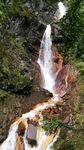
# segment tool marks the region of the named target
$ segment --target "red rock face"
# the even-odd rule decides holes
[[[68,89],[70,89],[71,85],[75,80],[77,75],[77,73],[74,69],[73,66],[69,65],[63,65],[63,58],[58,52],[56,47],[53,47],[53,55],[52,59],[53,69],[53,73],[55,77],[55,86],[53,88],[56,93],[57,94],[61,97],[65,95]]]
[[[54,85],[54,90],[55,90],[58,95],[59,93],[59,97],[60,95],[61,97],[65,95],[68,89],[69,91],[70,88],[72,83],[75,81],[77,73],[76,72],[71,65],[66,65],[62,67],[62,68],[57,75],[55,82],[56,82],[55,87]]]
[[[62,57],[58,52],[56,47],[53,47],[53,55],[52,59],[53,69],[54,74],[57,76],[57,75],[62,68],[63,66],[63,58]]]

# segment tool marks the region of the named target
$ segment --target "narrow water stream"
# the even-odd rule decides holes
[[[41,85],[42,83],[42,88],[46,89],[52,93],[54,94],[54,92],[53,88],[55,84],[55,76],[53,70],[53,65],[52,60],[53,54],[52,47],[51,32],[51,26],[49,25],[47,25],[47,27],[44,33],[42,40],[39,54],[38,63],[40,66],[41,73],[42,79]]]

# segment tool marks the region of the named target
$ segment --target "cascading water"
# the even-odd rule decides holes
[[[58,4],[59,10],[60,16],[59,14],[59,19],[61,19],[66,13],[66,8],[62,2],[59,2]]]
[[[42,121],[42,116],[41,112],[46,108],[53,106],[57,103],[59,99],[57,98],[52,98],[47,101],[49,102],[44,102],[44,103],[36,105],[36,107],[34,109],[27,113],[22,115],[23,116],[19,119],[13,124],[12,125],[9,131],[9,134],[7,138],[2,144],[0,147],[0,150],[25,150],[23,149],[28,150],[48,150],[52,149],[50,148],[53,144],[55,140],[56,141],[59,136],[59,133],[57,133],[57,135],[53,134],[49,135],[46,135],[45,131],[41,128],[41,123],[42,125],[41,119]],[[31,147],[30,143],[29,145],[28,142],[27,136],[28,128],[28,124],[27,119],[33,119],[35,118],[35,114],[36,116],[39,112],[39,126],[35,128],[37,128],[37,134],[36,138],[37,142],[37,146],[35,147]],[[18,127],[19,125],[23,120],[25,127],[25,132],[22,138],[23,139],[24,147],[25,148],[18,149],[16,146],[18,134]]]
[[[42,79],[42,86],[41,84],[42,88],[49,90],[52,94],[54,92],[53,89],[53,87],[55,83],[55,78],[53,72],[52,56],[53,54],[52,48],[51,33],[51,26],[49,25],[47,25],[47,27],[44,33],[41,44],[40,49],[38,61],[38,63],[40,66],[41,73]]]

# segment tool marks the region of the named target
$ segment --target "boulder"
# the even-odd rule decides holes
[[[36,137],[37,133],[37,129],[33,124],[29,124],[28,126],[28,130],[27,135],[28,143],[32,146],[37,145]]]
[[[36,139],[36,135],[37,129],[36,128],[33,124],[29,124],[28,127],[28,138],[31,139],[37,140]]]
[[[64,119],[63,123],[69,123],[70,119],[70,116],[68,116]]]

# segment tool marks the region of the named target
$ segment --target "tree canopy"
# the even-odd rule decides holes
[[[77,58],[79,58],[84,59],[83,48],[84,44],[83,46],[84,29],[83,27],[84,25],[84,1],[82,0],[69,0],[67,1],[68,7],[68,9],[66,15],[61,19],[60,24],[62,31],[64,39],[63,50],[64,54],[66,55],[68,54]]]

